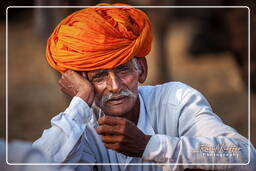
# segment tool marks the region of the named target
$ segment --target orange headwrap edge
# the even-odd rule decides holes
[[[73,13],[61,21],[54,30],[47,42],[46,55],[47,61],[53,68],[61,73],[65,72],[68,69],[79,71],[87,71],[101,69],[107,69],[112,68],[127,62],[135,56],[138,57],[144,57],[150,52],[152,39],[151,26],[149,19],[145,13],[139,10],[125,4],[98,4],[96,7],[83,9]],[[107,6],[124,6],[124,8],[104,8]]]

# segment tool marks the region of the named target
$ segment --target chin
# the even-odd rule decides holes
[[[116,116],[120,116],[120,117],[124,116],[134,108],[135,102],[137,100],[131,99],[133,98],[129,98],[123,101],[119,104],[115,104],[107,103],[102,107],[103,112],[107,115]]]
[[[132,107],[128,106],[126,105],[128,104],[125,104],[123,105],[111,107],[104,107],[102,108],[103,112],[107,115],[114,116],[121,116],[119,117],[125,116],[130,110],[131,112]]]

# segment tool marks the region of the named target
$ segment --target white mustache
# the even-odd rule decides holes
[[[127,89],[125,90],[121,90],[121,92],[119,93],[110,93],[104,96],[102,96],[101,103],[102,107],[103,105],[103,104],[110,100],[124,97],[135,97],[134,93]]]

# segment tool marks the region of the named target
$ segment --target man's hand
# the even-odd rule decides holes
[[[140,131],[134,123],[124,118],[119,117],[115,117],[105,116],[98,120],[99,126],[96,130],[98,134],[102,134],[102,140],[107,148],[111,149],[126,155],[134,157],[142,157],[143,153],[148,142],[151,136],[147,135],[146,135],[141,131]]]
[[[92,105],[94,98],[94,91],[93,87],[90,82],[86,79],[86,75],[84,74],[83,76],[74,71],[70,70],[67,70],[62,76],[62,77],[59,81],[59,83],[61,91],[68,95],[72,97],[75,96],[77,96],[81,98],[90,106]]]

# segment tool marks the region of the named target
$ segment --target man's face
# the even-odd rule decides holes
[[[95,101],[96,105],[102,109],[104,113],[108,115],[119,116],[123,116],[128,112],[132,110],[135,105],[137,98],[137,91],[139,79],[139,70],[135,66],[133,61],[130,61],[113,69],[103,70],[99,70],[87,72],[88,79],[94,87],[95,91]]]

